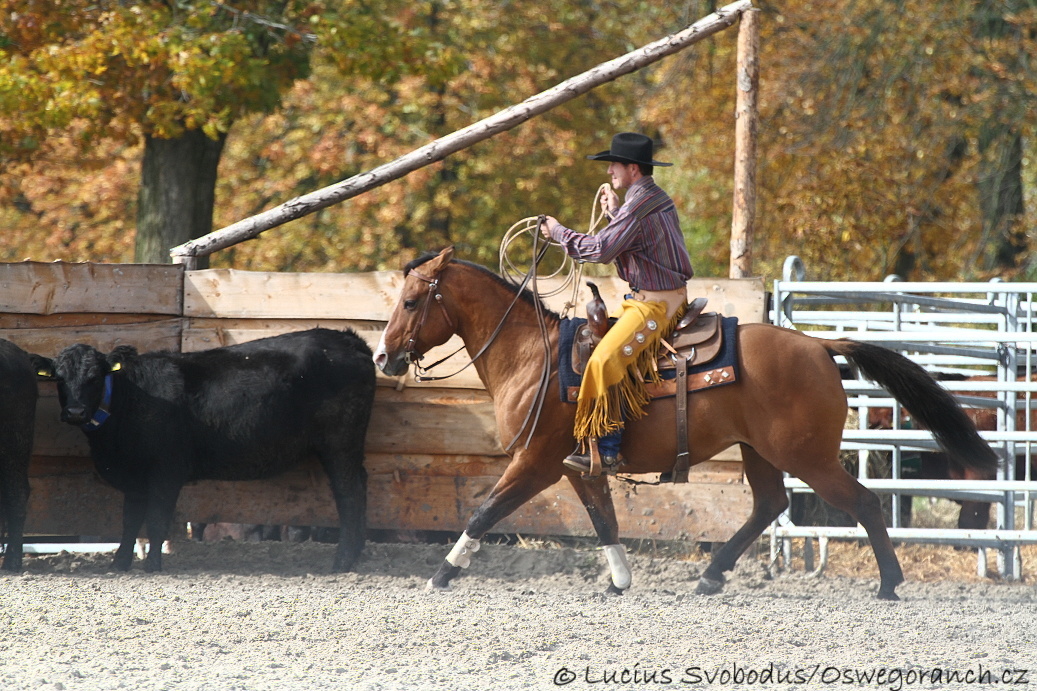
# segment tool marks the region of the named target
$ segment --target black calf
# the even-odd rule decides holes
[[[250,480],[276,476],[310,455],[317,457],[329,477],[340,520],[341,535],[333,566],[337,572],[350,569],[361,551],[365,538],[366,472],[363,466],[364,443],[375,391],[375,374],[370,348],[355,332],[314,329],[196,353],[155,352],[140,354],[132,347],[122,345],[107,355],[81,343],[64,349],[53,361],[40,359],[58,382],[62,421],[83,427],[100,477],[124,493],[123,534],[112,566],[123,571],[130,567],[135,539],[145,521],[150,545],[158,546],[167,538],[179,492],[185,483],[197,480]],[[149,571],[161,570],[161,549],[150,549],[144,568]]]
[[[29,492],[28,471],[32,450],[37,392],[37,385],[29,355],[11,342],[0,339],[0,522],[0,532],[5,543],[2,569],[17,572],[22,568],[23,550],[23,538]]]

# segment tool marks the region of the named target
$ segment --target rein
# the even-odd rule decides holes
[[[418,360],[415,353],[416,338],[427,318],[430,304],[434,300],[438,303],[451,330],[456,331],[456,327],[445,308],[442,295],[439,291],[439,278],[432,279],[412,269],[408,272],[429,285],[429,295],[424,305],[422,313],[411,337],[408,341],[405,351],[409,356],[409,361],[416,366],[416,379],[421,382],[439,381],[455,376],[473,364],[477,359],[483,355],[502,330],[508,316],[520,297],[526,281],[522,283],[516,296],[506,310],[497,327],[483,346],[464,366],[452,373],[440,376],[429,376],[425,374],[433,368],[441,364],[466,347],[463,345],[448,355],[426,367],[417,364]]]
[[[551,362],[550,341],[541,301],[537,289],[537,266],[549,247],[546,243],[541,251],[537,253],[537,242],[539,235],[539,227],[544,221],[543,214],[538,219],[537,230],[533,237],[533,253],[534,259],[526,280],[531,280],[531,290],[534,296],[534,305],[538,324],[544,348],[544,357],[540,378],[534,399],[523,423],[515,437],[504,450],[509,450],[521,434],[521,430],[525,428],[533,415],[533,421],[526,440],[526,449],[532,439],[535,430],[545,401],[551,376]]]
[[[537,285],[537,268],[553,242],[545,241],[542,247],[538,247],[540,240],[540,228],[545,219],[544,214],[535,218],[535,226],[529,223],[521,230],[529,232],[532,237],[533,262],[517,289],[515,297],[505,311],[496,328],[482,347],[467,363],[453,373],[439,376],[430,376],[428,372],[460,352],[464,346],[426,367],[419,366],[415,349],[417,336],[426,321],[433,299],[438,303],[449,326],[456,334],[456,327],[443,304],[443,297],[439,289],[439,279],[426,276],[412,268],[409,273],[428,284],[428,295],[417,324],[405,348],[410,363],[415,365],[417,381],[424,382],[440,381],[456,375],[468,368],[488,350],[502,330],[509,315],[528,284],[534,297],[534,309],[544,349],[544,357],[535,395],[526,416],[515,437],[503,449],[508,452],[522,435],[522,430],[529,428],[525,446],[530,444],[546,399],[550,381],[552,377],[550,339]],[[507,249],[513,239],[517,226],[533,218],[518,222],[508,231],[500,248],[501,274],[511,280],[508,268],[515,268],[507,258]],[[565,289],[571,283],[573,287],[572,298],[566,304],[563,315],[576,305],[576,294],[579,284],[579,276],[582,272],[582,261],[574,279],[573,261],[566,257],[570,265],[569,275],[561,288],[552,295]],[[593,235],[601,221],[606,218],[604,212],[596,213],[600,198],[609,185],[603,184],[595,193],[588,234]],[[560,268],[551,278],[561,272]]]
[[[534,294],[534,307],[544,347],[544,358],[535,396],[524,421],[515,437],[503,449],[508,452],[515,444],[528,424],[533,420],[525,444],[527,448],[533,436],[546,396],[551,376],[550,342],[542,305],[536,293],[536,272],[538,264],[548,249],[547,244],[538,253],[534,236],[534,261],[529,271],[518,288],[515,296],[505,311],[495,329],[481,348],[465,365],[450,374],[438,376],[428,376],[428,372],[460,351],[465,345],[427,367],[418,366],[414,348],[417,336],[427,320],[432,300],[438,303],[451,330],[456,332],[456,326],[443,304],[443,297],[439,289],[439,279],[426,276],[412,268],[409,273],[429,285],[428,294],[417,324],[406,346],[410,362],[415,364],[417,380],[423,382],[439,381],[456,375],[470,366],[483,355],[496,340],[527,284],[531,283],[531,289]]]

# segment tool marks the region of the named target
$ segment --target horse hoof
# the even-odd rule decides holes
[[[434,583],[434,579],[430,578],[426,583],[425,592],[450,592],[452,588],[449,583],[443,586],[440,586]]]
[[[721,591],[725,582],[701,577],[698,582],[696,589],[696,593],[702,595],[712,595]]]
[[[880,590],[877,596],[877,599],[888,601],[900,601],[900,597],[894,592],[884,592]]]
[[[610,582],[609,586],[605,593],[606,595],[611,596],[621,596],[624,594],[625,590],[618,588],[615,584]]]

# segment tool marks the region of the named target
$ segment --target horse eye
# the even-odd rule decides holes
[[[404,302],[404,308],[408,310],[413,310],[416,306],[417,300],[413,299],[409,299]]]

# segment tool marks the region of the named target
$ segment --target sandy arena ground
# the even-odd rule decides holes
[[[708,558],[643,547],[631,555],[634,585],[622,598],[602,595],[607,582],[604,554],[594,548],[485,545],[449,594],[424,592],[425,583],[448,551],[447,545],[369,543],[355,573],[330,574],[333,545],[236,542],[215,543],[177,542],[160,575],[145,574],[137,561],[129,574],[107,572],[110,555],[28,557],[25,573],[0,576],[0,689],[167,689],[171,690],[352,689],[769,689],[1034,688],[1037,683],[1037,592],[1032,581],[1002,583],[973,576],[976,556],[899,547],[910,580],[899,588],[900,603],[879,602],[870,549],[844,544],[833,550],[831,568],[821,579],[791,572],[769,578],[766,555],[747,555],[718,596],[696,596],[695,580]],[[958,579],[951,573],[953,561],[971,564]]]

